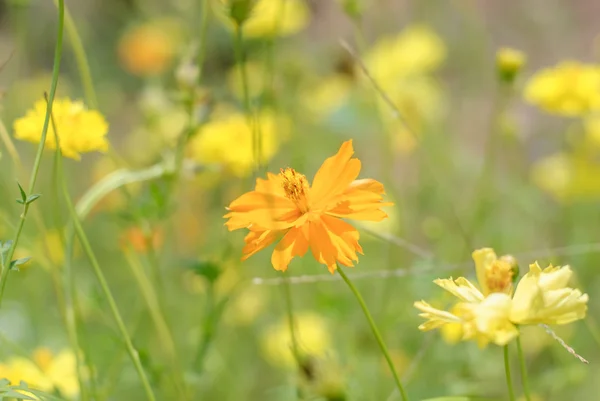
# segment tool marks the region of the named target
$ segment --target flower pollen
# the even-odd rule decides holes
[[[485,280],[490,292],[501,292],[506,293],[510,292],[513,280],[514,271],[512,266],[507,260],[497,259],[488,268],[486,272],[486,276]]]
[[[280,176],[282,179],[282,185],[286,197],[294,202],[302,212],[308,212],[307,192],[309,185],[305,175],[298,173],[292,168],[287,168],[285,169],[280,169]]]

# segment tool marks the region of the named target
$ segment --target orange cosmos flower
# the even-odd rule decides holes
[[[246,237],[242,261],[281,238],[272,255],[271,262],[276,270],[285,271],[294,256],[303,256],[310,248],[315,260],[327,266],[333,275],[338,263],[345,266],[353,266],[353,262],[358,260],[356,252],[362,253],[362,249],[358,242],[360,233],[352,226],[340,218],[373,221],[381,221],[388,215],[379,208],[393,204],[382,202],[383,184],[373,179],[356,180],[361,168],[361,161],[351,157],[354,153],[351,139],[343,143],[337,154],[327,159],[315,175],[312,186],[308,182],[307,177],[291,168],[282,169],[279,174],[268,173],[267,179],[257,179],[255,190],[242,195],[231,203],[228,208],[229,212],[224,217],[230,219],[225,223],[230,231],[247,227],[250,231]]]

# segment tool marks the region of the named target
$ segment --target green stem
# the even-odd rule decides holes
[[[75,58],[76,63],[78,68],[87,105],[92,109],[98,109],[98,103],[96,94],[93,83],[90,66],[86,54],[84,46],[73,19],[67,7],[65,5],[65,25],[67,33]],[[54,0],[56,6],[59,0]]]
[[[291,290],[289,280],[284,279],[282,283],[283,287],[285,302],[288,324],[292,345],[292,350],[293,354],[298,366],[301,366],[301,356],[299,352],[298,341],[297,341],[295,325],[293,314],[293,309],[291,295]]]
[[[338,267],[337,271],[346,283],[354,295],[360,305],[381,350],[387,362],[395,381],[397,387],[402,397],[403,401],[408,401],[408,397],[401,382],[388,350],[380,333],[362,296],[346,274],[345,273],[342,267]]]
[[[37,179],[50,122],[50,118],[57,87],[62,53],[62,45],[64,26],[64,0],[59,0],[58,11],[58,19],[57,38],[54,55],[54,59],[52,79],[47,105],[45,117],[40,140],[35,159],[34,164],[29,183],[28,196],[33,193]],[[27,201],[23,206],[23,210],[21,214],[19,223],[11,246],[4,258],[4,267],[0,276],[0,306],[3,297],[10,269],[10,263],[13,257],[22,232],[30,204]]]
[[[531,401],[530,389],[529,384],[526,365],[520,337],[519,335],[516,340],[517,343],[518,355],[520,361],[521,377],[523,389],[526,401]]]
[[[203,363],[214,334],[215,329],[214,325],[216,309],[215,306],[215,292],[213,283],[209,281],[206,291],[206,304],[204,317],[204,321],[202,325],[201,336],[196,352],[193,365],[197,372],[201,372],[203,368]]]
[[[506,378],[507,385],[509,396],[510,401],[515,401],[514,389],[513,388],[510,367],[509,354],[508,345],[504,345],[504,363]]]
[[[249,85],[246,66],[246,62],[244,56],[243,26],[236,24],[235,31],[235,38],[234,42],[236,62],[239,70],[242,85],[244,109],[246,114],[248,123],[252,133],[252,139],[253,155],[257,171],[259,170],[261,162],[261,136],[258,127],[258,121],[254,118],[254,114],[251,106],[249,89]]]
[[[202,0],[202,4],[201,19],[199,31],[199,47],[197,55],[198,81],[200,84],[203,71],[203,69],[206,53],[207,41],[207,37],[209,17],[211,12],[210,0]]]

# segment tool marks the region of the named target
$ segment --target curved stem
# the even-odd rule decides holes
[[[249,85],[246,66],[246,62],[244,58],[243,37],[243,29],[241,25],[236,24],[235,31],[235,38],[234,42],[236,62],[240,73],[243,95],[243,100],[244,108],[252,135],[252,141],[253,155],[257,171],[259,170],[261,162],[261,137],[257,119],[256,120],[251,106],[249,89]]]
[[[379,331],[373,319],[369,310],[366,305],[362,296],[350,280],[341,267],[337,267],[337,271],[346,283],[359,303],[375,337],[381,350],[381,351],[385,358],[391,371],[398,389],[402,397],[403,401],[408,401],[408,397],[401,382],[392,360],[389,354],[389,352]]]
[[[526,401],[531,401],[531,398],[528,378],[526,365],[521,342],[519,335],[516,340],[517,344],[518,354],[520,363],[521,377],[522,384],[525,397]]]
[[[83,89],[85,95],[86,103],[91,109],[98,109],[98,103],[96,94],[93,83],[90,67],[81,38],[79,35],[72,17],[67,7],[65,7],[65,25],[67,33],[75,58],[75,59],[80,76]],[[56,6],[59,0],[54,0]]]
[[[509,400],[511,401],[515,401],[514,389],[513,388],[510,367],[509,354],[508,345],[504,345],[504,363],[506,378],[507,385],[509,396]]]
[[[64,26],[64,0],[58,0],[58,19],[57,38],[54,55],[54,59],[52,79],[47,105],[45,118],[32,172],[30,178],[29,186],[27,195],[31,195],[34,191],[40,166],[49,126],[51,113],[57,87],[62,53],[62,45]],[[4,264],[0,278],[0,305],[2,300],[10,269],[10,265],[22,232],[28,211],[31,203],[25,202],[23,206],[23,210],[20,216],[20,220],[11,246],[6,255],[2,256]]]

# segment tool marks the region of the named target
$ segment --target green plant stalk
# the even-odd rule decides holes
[[[89,260],[92,265],[94,272],[107,299],[111,312],[120,332],[131,360],[132,361],[142,383],[147,399],[151,401],[155,401],[156,399],[142,365],[137,351],[134,347],[116,303],[105,277],[101,269],[76,212],[65,183],[63,186],[63,193],[74,227],[76,233]]]
[[[408,397],[399,377],[384,341],[361,294],[360,293],[343,270],[343,268],[338,266],[337,271],[351,290],[360,305],[383,355],[387,362],[403,401],[408,401]]]
[[[504,364],[507,386],[507,387],[509,395],[509,399],[510,401],[514,401],[516,400],[512,383],[511,372],[510,368],[509,353],[508,345],[504,345]]]
[[[52,78],[44,122],[31,176],[27,195],[31,195],[34,191],[44,149],[52,111],[52,107],[56,92],[62,55],[62,46],[64,27],[64,0],[58,0],[58,19],[57,38],[54,55],[54,60]],[[20,220],[12,244],[5,257],[4,261],[5,265],[0,276],[0,306],[2,301],[10,269],[10,265],[20,238],[31,203],[26,202],[23,206],[23,210],[20,216]]]
[[[235,36],[234,43],[236,63],[239,70],[242,86],[244,108],[249,126],[252,133],[252,139],[253,155],[256,167],[256,172],[260,169],[262,153],[261,146],[262,139],[258,125],[258,121],[255,117],[250,100],[249,85],[247,73],[246,64],[244,57],[244,50],[243,27],[236,23],[235,30]]]
[[[138,352],[134,347],[116,303],[105,277],[100,267],[87,236],[84,231],[70,196],[65,180],[62,180],[63,186],[63,194],[72,222],[73,227],[92,266],[95,274],[104,293],[108,302],[110,310],[117,325],[129,355],[142,383],[146,397],[150,401],[156,401],[156,398],[148,380],[140,360]],[[60,146],[57,146],[57,152],[60,152]],[[59,169],[62,173],[62,162]]]
[[[162,311],[157,294],[151,282],[146,275],[142,266],[132,251],[128,249],[124,253],[125,258],[132,272],[139,287],[161,342],[165,347],[171,366],[173,381],[181,399],[189,399],[186,388],[184,377],[171,331]]]
[[[198,79],[198,83],[201,83],[201,79],[203,74],[203,70],[206,53],[209,21],[209,17],[211,12],[210,0],[202,0],[202,12],[200,25],[199,32],[199,47],[197,57]]]
[[[289,331],[292,344],[292,352],[298,366],[301,366],[301,356],[299,352],[299,348],[296,333],[294,318],[292,301],[290,283],[286,278],[282,283],[284,294],[287,318]]]
[[[78,68],[87,105],[93,109],[98,109],[98,103],[96,93],[94,88],[90,65],[87,58],[84,46],[73,19],[69,11],[68,7],[65,6],[65,25],[67,33],[75,58],[76,63]],[[58,0],[54,0],[54,4],[58,7]]]
[[[518,335],[516,341],[517,343],[518,355],[520,363],[521,378],[523,389],[524,394],[526,401],[531,401],[531,399],[529,383],[524,355],[520,338]]]
[[[216,307],[216,300],[214,284],[209,281],[206,291],[206,300],[204,321],[202,325],[201,336],[194,359],[193,365],[197,372],[201,372],[203,368],[203,364],[210,344],[213,338],[215,330],[215,322],[217,310]]]

